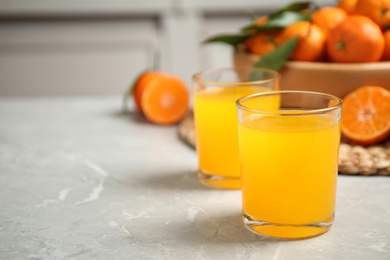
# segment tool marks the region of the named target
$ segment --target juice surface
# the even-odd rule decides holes
[[[242,172],[241,178],[242,186],[243,212],[257,219],[269,223],[298,225],[318,222],[331,217],[334,212],[336,189],[339,145],[340,139],[340,122],[328,115],[284,116],[269,116],[263,117],[254,114],[243,117],[243,123],[239,123],[240,152]]]
[[[197,149],[200,169],[211,174],[226,177],[239,178],[240,172],[238,146],[236,100],[240,97],[260,92],[269,91],[269,89],[263,87],[249,86],[241,86],[237,87],[209,87],[194,94],[194,109],[195,125],[197,133]]]

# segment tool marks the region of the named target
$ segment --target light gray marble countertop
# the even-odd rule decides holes
[[[206,188],[198,184],[195,174],[197,163],[196,153],[179,140],[176,126],[164,127],[150,124],[134,113],[120,114],[121,97],[85,97],[81,98],[0,98],[0,259],[245,259],[390,259],[390,177],[339,176],[335,224],[329,232],[313,239],[298,241],[281,241],[258,236],[245,229],[240,218],[241,200],[240,191],[217,190]]]

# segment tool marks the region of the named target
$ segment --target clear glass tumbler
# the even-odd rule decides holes
[[[270,236],[294,240],[317,236],[327,231],[331,226],[334,219],[339,150],[341,130],[340,124],[341,120],[342,100],[334,96],[316,92],[294,91],[276,91],[245,96],[237,100],[239,143],[241,172],[242,208],[243,220],[246,227],[252,231]]]
[[[194,114],[196,133],[196,147],[198,155],[199,169],[197,174],[200,182],[206,186],[230,189],[240,189],[240,173],[237,130],[237,115],[235,103],[238,98],[251,94],[278,89],[279,77],[278,72],[272,70],[249,67],[239,67],[237,68],[223,68],[207,70],[198,73],[193,76],[193,90]]]

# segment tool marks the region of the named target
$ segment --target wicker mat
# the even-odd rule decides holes
[[[339,173],[347,175],[379,175],[390,176],[390,139],[380,144],[365,147],[365,146],[358,145],[349,141],[342,137],[342,142],[340,146],[339,165]],[[181,139],[191,147],[195,149],[196,139],[193,116],[194,115],[190,114],[179,124],[179,135]]]

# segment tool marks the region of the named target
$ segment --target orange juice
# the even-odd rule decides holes
[[[199,91],[194,94],[194,113],[197,136],[197,148],[200,170],[206,174],[217,176],[221,176],[221,178],[227,178],[222,182],[218,180],[214,181],[210,178],[209,184],[225,188],[240,189],[240,172],[238,148],[237,125],[237,114],[235,101],[239,98],[243,96],[259,92],[269,91],[268,88],[255,86],[242,86],[222,87],[214,86]]]
[[[338,156],[340,137],[340,121],[336,118],[326,114],[314,115],[287,115],[281,116],[273,115],[263,116],[256,114],[250,114],[245,116],[239,124],[240,154],[243,209],[244,217],[256,220],[259,224],[266,221],[267,225],[252,226],[252,229],[261,233],[282,238],[308,237],[325,231],[330,227],[321,226],[325,223],[332,224],[335,207],[335,200],[338,165]],[[323,222],[319,225],[314,224]]]

